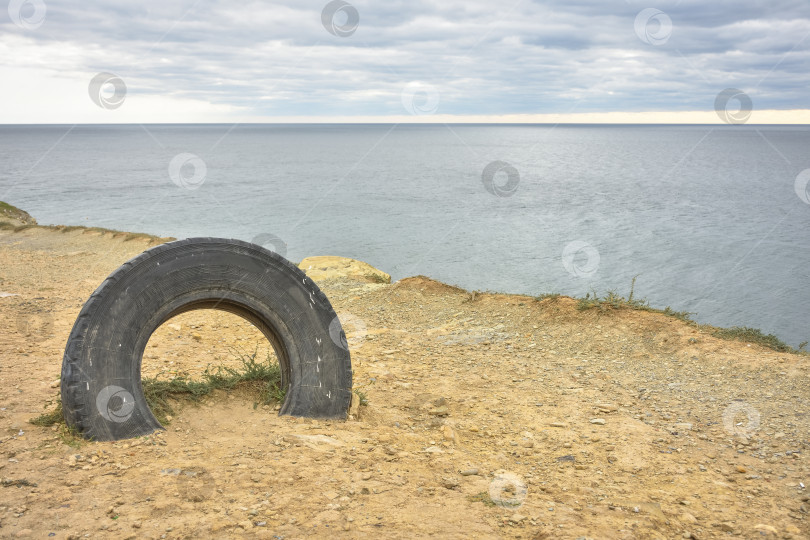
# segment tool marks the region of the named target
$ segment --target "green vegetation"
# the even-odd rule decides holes
[[[602,311],[625,309],[639,310],[663,314],[683,321],[688,323],[695,324],[690,317],[693,313],[682,311],[675,311],[668,306],[663,309],[654,308],[650,307],[647,300],[634,298],[634,288],[638,275],[633,277],[631,284],[629,295],[625,298],[619,295],[614,291],[608,291],[607,295],[603,297],[599,297],[595,290],[578,300],[577,308],[580,310],[586,310],[596,308]]]
[[[366,272],[364,275],[367,279],[373,283],[388,284],[390,283],[390,278],[386,279],[383,275],[377,273],[371,272]]]
[[[729,340],[734,340],[757,344],[771,349],[780,352],[801,353],[802,351],[794,349],[772,334],[764,334],[761,330],[747,327],[735,327],[729,328],[719,328],[715,329],[711,332],[713,336]]]
[[[24,224],[36,224],[36,220],[26,212],[20,209],[2,201],[0,201],[0,216],[7,217],[21,222]]]
[[[479,493],[474,495],[468,495],[467,500],[471,502],[482,502],[485,506],[494,507],[496,504],[491,498],[488,492],[483,491]]]
[[[261,404],[283,401],[286,391],[281,385],[281,374],[279,365],[271,359],[268,352],[266,361],[256,360],[257,349],[251,354],[232,351],[243,363],[239,368],[233,368],[218,366],[214,372],[207,368],[201,381],[192,380],[183,375],[167,380],[148,378],[142,380],[144,395],[151,411],[161,424],[167,424],[169,415],[174,414],[172,400],[185,399],[194,403],[216,390],[232,390],[238,386],[246,388],[257,396],[258,400],[254,404],[254,408]]]
[[[170,380],[147,378],[142,380],[144,395],[150,409],[160,423],[165,425],[169,423],[168,416],[174,414],[173,401],[183,400],[195,402],[217,390],[229,391],[238,387],[246,390],[256,396],[255,409],[260,404],[267,404],[283,401],[287,390],[281,387],[281,374],[279,365],[267,354],[265,361],[257,360],[258,345],[252,354],[230,351],[243,363],[237,368],[232,368],[219,366],[213,371],[206,369],[201,380],[196,381],[182,375]],[[62,423],[61,439],[67,444],[73,446],[77,435],[64,425],[61,402],[60,400],[53,409],[29,420],[31,424],[42,427],[47,427]]]
[[[356,394],[359,400],[359,404],[362,406],[366,406],[370,403],[367,397],[367,394],[361,390],[357,388],[353,390],[353,393]]]
[[[58,423],[63,422],[63,418],[61,400],[59,400],[55,408],[49,412],[46,412],[36,417],[29,420],[31,424],[42,427],[49,427]]]
[[[650,307],[647,301],[643,299],[634,299],[634,287],[637,276],[633,278],[628,298],[625,298],[610,290],[605,297],[599,297],[595,291],[578,300],[578,310],[586,310],[597,307],[601,312],[615,309],[632,309],[664,314],[694,325],[696,324],[690,317],[693,313],[682,311],[674,311],[668,305],[664,310]],[[724,339],[741,341],[760,345],[778,352],[785,352],[797,354],[808,354],[802,350],[806,343],[800,345],[798,349],[794,349],[772,334],[764,334],[761,330],[747,327],[717,328],[707,325],[702,325],[712,336]]]

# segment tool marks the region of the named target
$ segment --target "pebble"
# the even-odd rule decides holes
[[[550,427],[559,428],[565,428],[566,426],[566,424],[561,422],[553,422],[549,424]]]
[[[445,417],[449,415],[449,409],[445,406],[441,406],[432,409],[428,411],[430,415],[442,417]]]
[[[687,512],[684,512],[679,515],[679,519],[684,522],[687,523],[696,523],[697,519],[691,514]]]
[[[441,483],[442,487],[449,489],[454,489],[459,487],[460,483],[457,478],[451,477],[443,477]]]
[[[604,419],[600,418],[593,418],[595,419],[591,419],[590,422],[592,424],[601,425],[605,425],[606,421]]]
[[[479,473],[479,469],[477,468],[472,468],[459,472],[463,476],[471,476],[478,475]]]

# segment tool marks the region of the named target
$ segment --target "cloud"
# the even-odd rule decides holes
[[[756,109],[810,109],[807,88],[810,64],[810,3],[787,0],[756,2],[665,0],[656,5],[673,23],[664,43],[650,44],[637,36],[636,16],[648,6],[646,1],[559,0],[542,2],[427,1],[353,2],[361,22],[349,37],[334,36],[323,27],[320,13],[327,2],[297,1],[232,3],[219,0],[176,3],[147,1],[114,6],[100,2],[46,2],[47,12],[39,28],[19,28],[10,17],[0,20],[0,76],[15,83],[0,93],[5,105],[0,121],[40,121],[59,103],[61,115],[87,122],[105,112],[104,121],[124,121],[150,102],[162,111],[187,101],[186,111],[210,122],[215,117],[388,116],[406,113],[401,92],[415,80],[435,88],[440,96],[437,113],[457,115],[595,113],[655,111],[711,111],[717,93],[731,86],[749,93]],[[114,73],[127,82],[127,100],[116,112],[95,110],[86,93],[70,90],[102,71]],[[647,32],[661,31],[657,21],[651,21]],[[41,85],[37,91],[23,92],[18,90]]]

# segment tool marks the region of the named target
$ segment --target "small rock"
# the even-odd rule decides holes
[[[461,476],[471,476],[478,475],[480,469],[476,468],[472,468],[460,472]]]
[[[428,411],[429,414],[433,416],[445,417],[449,415],[449,411],[448,407],[444,406],[439,406]]]
[[[456,434],[452,427],[448,425],[444,425],[442,429],[444,439],[453,442],[458,443],[458,439]]]
[[[514,523],[520,523],[525,520],[528,519],[523,515],[518,513],[514,513],[510,518],[510,521]]]
[[[691,514],[687,512],[684,512],[679,515],[679,519],[684,522],[687,523],[696,523],[697,519]]]
[[[770,525],[764,524],[758,524],[754,526],[754,530],[765,531],[769,532],[775,535],[778,534],[778,530],[774,527]]]
[[[449,489],[453,489],[458,488],[460,484],[458,480],[453,477],[443,477],[441,481],[442,487]]]
[[[561,422],[553,422],[549,424],[550,427],[559,428],[565,428],[566,426],[566,424]]]
[[[735,469],[738,473],[746,473],[747,471],[748,470],[744,467],[740,465],[737,465]]]
[[[605,425],[606,421],[604,419],[600,418],[593,418],[595,419],[591,419],[590,422],[592,424],[601,425]]]

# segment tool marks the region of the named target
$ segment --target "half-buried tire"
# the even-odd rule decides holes
[[[253,323],[270,341],[279,360],[283,386],[288,390],[279,414],[317,418],[345,418],[351,399],[352,375],[350,357],[344,333],[328,300],[313,281],[294,265],[279,255],[256,245],[236,240],[209,238],[193,238],[168,243],[152,248],[127,262],[109,276],[90,297],[79,314],[68,340],[62,365],[61,386],[63,413],[67,424],[86,438],[102,441],[124,439],[148,434],[162,427],[148,408],[141,385],[141,361],[146,344],[154,331],[172,316],[195,309],[214,308],[234,313]]]

